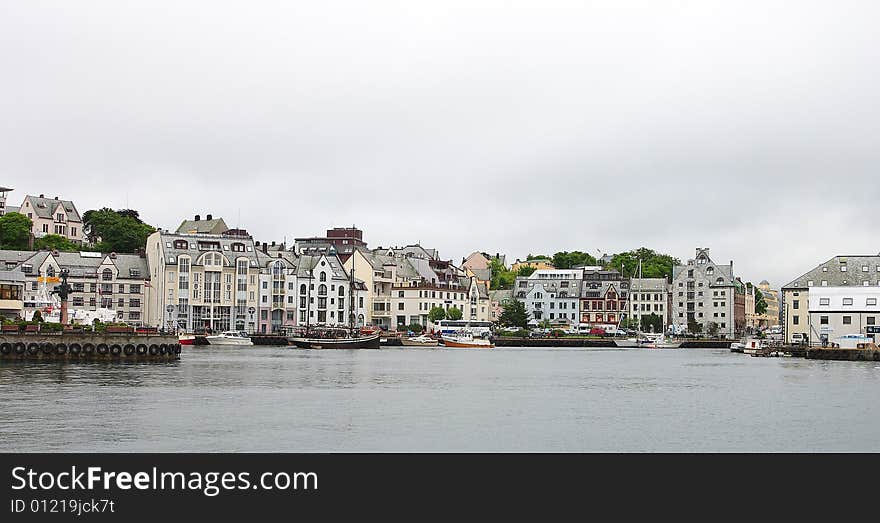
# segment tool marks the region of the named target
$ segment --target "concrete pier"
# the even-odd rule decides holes
[[[25,333],[21,334],[0,334],[0,360],[92,361],[153,361],[162,362],[179,360],[181,351],[178,338],[173,335],[123,333],[100,334],[96,333],[68,333],[62,334]]]
[[[880,361],[880,350],[867,348],[861,349],[822,348],[810,348],[806,350],[806,359],[830,360],[849,361]]]

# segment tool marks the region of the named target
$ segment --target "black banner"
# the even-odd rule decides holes
[[[804,507],[791,501],[850,500],[840,508],[851,506],[854,480],[861,471],[877,471],[878,455],[594,454],[0,454],[3,521],[73,518],[127,519],[145,517],[253,518],[259,515],[307,515],[335,519],[354,517],[420,519],[429,515],[465,516],[480,512],[494,515],[561,514],[570,511],[594,514],[600,511],[664,513],[679,504],[691,511],[703,506],[717,511],[722,502],[726,512],[748,512],[756,502],[784,501],[787,513]]]

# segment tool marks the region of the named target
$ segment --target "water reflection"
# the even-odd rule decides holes
[[[0,434],[6,451],[413,451],[754,451],[877,451],[880,416],[874,398],[880,390],[875,362],[828,362],[786,358],[752,358],[724,351],[688,350],[504,348],[490,351],[403,349],[371,351],[300,350],[266,347],[208,347],[185,348],[180,361],[168,363],[86,363],[0,362]]]

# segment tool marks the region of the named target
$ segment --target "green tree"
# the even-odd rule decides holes
[[[446,312],[447,319],[455,321],[455,320],[459,320],[462,318],[463,314],[461,310],[455,307],[450,307]]]
[[[625,278],[638,277],[638,272],[639,260],[642,260],[642,277],[647,278],[671,278],[673,266],[681,264],[680,260],[669,255],[658,253],[650,249],[643,247],[636,250],[615,254],[608,266],[621,272]]]
[[[755,313],[759,314],[763,314],[767,311],[768,305],[765,299],[763,294],[760,290],[756,288],[755,291]]]
[[[418,334],[424,331],[424,326],[421,326],[423,325],[417,323],[413,323],[408,326],[407,327],[408,330]]]
[[[719,329],[719,324],[713,321],[710,321],[707,325],[707,334],[712,337],[717,337]]]
[[[80,250],[80,245],[77,244],[60,235],[50,234],[35,240],[34,245],[35,249],[40,250],[52,250],[66,252],[76,252]]]
[[[493,258],[490,262],[491,277],[490,290],[512,289],[517,274],[507,269],[498,258]]]
[[[552,261],[554,266],[558,269],[569,269],[575,266],[590,265],[597,265],[597,260],[591,255],[587,253],[579,251],[568,252],[566,251],[562,251],[554,254]]]
[[[661,317],[653,313],[649,315],[641,316],[641,330],[644,332],[651,332],[658,333],[662,332],[662,321]]]
[[[145,247],[147,237],[155,231],[153,227],[141,221],[138,212],[130,209],[115,211],[109,208],[103,208],[99,210],[88,210],[83,215],[83,226],[86,237],[102,252],[132,253]]]
[[[43,318],[40,310],[35,310],[31,320],[33,322],[37,322],[41,323],[45,320]]]
[[[14,212],[9,212],[0,217],[0,248],[14,250],[27,250],[33,224],[32,220],[22,214]]]
[[[527,277],[532,275],[537,269],[533,267],[527,266],[521,266],[516,273],[514,277]]]
[[[428,316],[429,320],[433,323],[435,323],[446,318],[446,311],[441,307],[434,307],[430,309]]]
[[[688,331],[693,334],[702,334],[703,328],[702,324],[699,323],[692,319],[690,319],[687,324],[688,326]]]
[[[548,256],[544,255],[536,255],[528,254],[527,258],[526,256],[526,261],[541,260],[550,260],[552,259]]]
[[[502,303],[503,310],[499,318],[499,322],[502,326],[517,327],[524,329],[527,328],[530,316],[523,302],[512,297],[505,299]]]

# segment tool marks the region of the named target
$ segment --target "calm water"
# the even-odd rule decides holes
[[[265,347],[185,347],[181,361],[173,364],[78,364],[0,363],[0,441],[4,452],[17,451],[238,451],[676,451],[880,451],[880,366],[875,363],[810,361],[791,358],[755,358],[722,350],[578,349],[526,349],[500,348],[492,350],[384,349],[377,351],[314,351]]]

